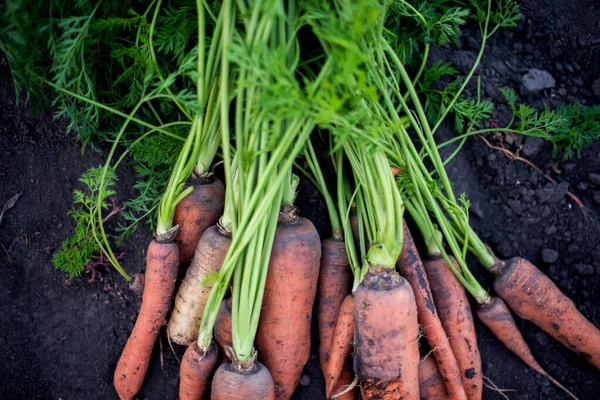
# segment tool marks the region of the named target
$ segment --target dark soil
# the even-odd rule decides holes
[[[78,178],[83,171],[102,162],[103,154],[81,153],[80,146],[65,130],[64,124],[53,121],[50,112],[34,117],[28,106],[16,102],[11,78],[4,58],[0,63],[0,208],[13,194],[22,193],[16,205],[6,213],[0,227],[0,360],[0,397],[8,399],[116,399],[111,380],[118,357],[133,326],[141,300],[112,269],[90,281],[91,274],[69,281],[52,267],[51,257],[73,228],[73,221],[65,215],[71,206],[73,189],[79,187]],[[600,232],[600,169],[600,142],[595,143],[578,158],[565,162],[560,155],[553,156],[552,147],[544,141],[518,138],[510,149],[527,157],[559,183],[553,184],[524,163],[511,160],[472,137],[449,167],[457,192],[466,192],[472,203],[472,224],[501,257],[525,256],[541,268],[596,326],[600,326]],[[521,2],[523,18],[517,30],[501,31],[491,41],[478,72],[482,77],[484,96],[502,104],[499,87],[514,87],[524,100],[538,108],[576,101],[585,104],[600,104],[600,6],[596,0],[560,1],[525,0]],[[485,375],[511,399],[567,399],[565,395],[507,351],[481,324],[476,324]],[[566,349],[528,322],[519,321],[524,336],[543,367],[583,400],[600,399],[600,372]],[[155,399],[176,399],[179,368],[163,334],[162,347],[158,345],[140,398]],[[303,182],[298,202],[303,214],[314,222],[323,238],[329,234],[324,206],[311,186]],[[315,354],[316,343],[295,399],[323,399],[323,381]],[[433,56],[451,60],[462,69],[474,59],[479,43],[475,30],[464,34],[461,49],[435,49]],[[151,235],[144,229],[125,245],[125,269],[133,274],[144,269],[144,252]],[[522,78],[531,67],[549,72],[555,80],[557,87],[532,94],[522,90]],[[120,171],[120,196],[125,197],[133,181],[129,170]],[[485,287],[491,287],[491,276],[472,264]],[[580,198],[586,208],[581,209],[566,196],[567,189]],[[494,118],[501,123],[507,117],[506,106],[500,105]],[[484,399],[503,399],[498,392],[485,388]],[[444,129],[439,134],[450,138],[450,130]]]

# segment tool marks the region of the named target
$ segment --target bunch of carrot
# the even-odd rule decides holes
[[[164,132],[170,123],[189,127],[181,151],[159,205],[155,239],[148,246],[145,283],[140,312],[114,372],[114,385],[120,399],[132,399],[142,387],[154,344],[166,322],[169,341],[187,347],[180,366],[180,399],[199,399],[209,392],[212,399],[291,399],[310,354],[312,312],[316,301],[320,361],[326,383],[325,398],[364,399],[481,399],[483,386],[481,362],[468,295],[475,297],[478,317],[518,358],[573,396],[538,365],[518,329],[509,309],[535,324],[600,369],[600,333],[540,270],[521,258],[499,261],[468,224],[468,202],[464,196],[456,198],[433,135],[468,82],[468,78],[437,121],[429,120],[415,87],[425,65],[411,78],[401,55],[392,47],[385,23],[395,9],[390,1],[348,0],[225,0],[217,7],[196,1],[197,39],[176,75],[166,75],[159,71],[150,91],[124,120],[101,177],[105,178],[118,142],[132,121],[149,128],[135,115],[138,107],[157,98],[170,98],[183,119],[152,128],[149,132]],[[293,165],[318,187],[325,200],[332,229],[331,237],[321,241],[312,222],[299,216],[294,204],[299,179],[293,172]],[[478,283],[465,261],[469,251],[495,276],[494,297]],[[152,19],[143,41],[150,47],[151,69],[157,65],[152,45],[154,26],[164,6],[160,0],[151,3],[145,15]],[[328,150],[336,178],[327,180],[315,147]],[[117,263],[104,234],[100,203],[98,239],[110,260]],[[225,182],[213,176],[213,163],[220,147]],[[300,32],[308,31],[317,45],[309,51],[300,48]],[[490,22],[492,0],[488,0],[484,38],[497,30]],[[418,232],[426,250],[423,262],[411,233]],[[402,7],[425,21],[418,9],[401,0]],[[172,88],[189,87],[177,96]],[[409,231],[407,218],[417,230]]]

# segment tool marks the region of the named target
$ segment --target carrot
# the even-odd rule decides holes
[[[324,372],[326,391],[326,397],[330,398],[334,390],[338,385],[338,381],[342,373],[346,361],[351,353],[354,335],[354,297],[351,295],[347,295],[340,308],[336,321],[333,343],[330,352],[330,358],[326,365]]]
[[[353,368],[352,362],[352,358],[348,357],[345,362],[342,372],[337,383],[337,387],[333,392],[330,398],[337,400],[357,400],[357,388],[358,388],[355,374]]]
[[[153,347],[161,327],[165,321],[167,312],[169,311],[177,273],[178,257],[178,248],[174,242],[160,242],[154,239],[147,249],[145,283],[141,307],[132,332],[118,362],[114,375],[114,385],[120,399],[131,399],[141,388],[150,360]]]
[[[170,339],[179,345],[190,345],[197,337],[201,318],[213,284],[205,282],[206,278],[219,271],[231,243],[231,236],[224,231],[217,225],[214,225],[205,231],[198,243],[191,266],[189,267],[176,295],[174,307],[168,323],[167,332]]]
[[[494,334],[503,344],[523,361],[527,365],[535,371],[546,377],[553,383],[572,397],[577,399],[574,395],[546,372],[535,359],[528,345],[525,341],[504,301],[500,297],[491,296],[488,303],[481,304],[477,312],[479,318]]]
[[[251,361],[250,365],[242,364],[234,360],[223,364],[217,369],[212,381],[211,400],[245,400],[249,399],[258,400],[275,400],[275,387],[273,379],[267,368],[262,363]]]
[[[197,341],[193,341],[187,348],[182,359],[180,370],[179,400],[200,400],[203,396],[207,388],[211,376],[217,364],[218,356],[218,352],[214,343],[210,346],[208,350],[204,351],[198,347]]]
[[[197,176],[193,173],[186,183],[186,187],[192,186],[194,188],[192,192],[177,204],[173,219],[173,225],[179,225],[179,230],[176,239],[180,254],[180,263],[184,265],[190,262],[193,257],[199,240],[206,229],[217,223],[219,218],[223,212],[224,204],[224,186],[220,180],[211,176],[207,178]]]
[[[418,372],[419,356],[418,339],[419,331],[415,298],[409,283],[395,271],[372,265],[354,294],[355,302],[354,316],[355,322],[355,343],[354,368],[359,377],[362,396],[366,399],[380,399],[384,400],[419,399]]]
[[[319,236],[313,224],[308,219],[296,217],[295,209],[287,213],[282,212],[275,235],[266,280],[261,314],[256,337],[256,344],[261,361],[272,374],[275,385],[275,394],[278,399],[290,399],[300,380],[302,371],[309,358],[310,352],[310,330],[313,304],[316,295],[321,249]]]
[[[439,372],[435,359],[432,357],[425,357],[419,364],[419,382],[420,400],[446,400],[450,398],[442,377]]]
[[[563,294],[553,282],[530,262],[521,258],[514,258],[509,261],[498,263],[490,269],[495,275],[494,287],[499,296],[514,310],[519,317],[531,321],[565,346],[580,355],[600,370],[600,331],[578,311],[573,302]]]
[[[431,285],[431,289],[441,322],[448,337],[450,345],[459,366],[468,400],[481,400],[483,389],[481,361],[472,314],[466,292],[463,286],[454,275],[445,261],[440,255],[425,261],[424,266]],[[454,258],[450,256],[457,269],[461,271]]]
[[[318,314],[319,348],[320,362],[322,371],[326,371],[334,336],[335,327],[340,307],[351,290],[351,271],[344,241],[332,239],[327,239],[322,242],[322,253],[318,284]]]
[[[232,315],[232,300],[230,296],[229,298],[223,300],[221,304],[215,321],[214,330],[214,340],[219,345],[219,350],[223,355],[226,346],[232,347],[232,327],[231,323]]]
[[[463,400],[467,399],[458,364],[437,312],[427,275],[411,234],[405,221],[404,224],[404,237],[403,248],[397,263],[400,273],[410,284],[415,296],[419,323],[429,344],[432,349],[441,375],[448,391],[450,398]]]

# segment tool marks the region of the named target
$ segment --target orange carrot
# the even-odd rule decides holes
[[[225,354],[224,351],[227,346],[232,347],[232,341],[231,323],[232,315],[232,300],[231,297],[223,300],[221,304],[215,321],[214,330],[214,340],[218,345],[220,353]]]
[[[519,317],[531,321],[571,350],[581,355],[596,368],[600,369],[600,331],[580,313],[572,301],[564,295],[553,282],[530,262],[521,258],[514,258],[508,261],[498,263],[491,269],[495,276],[494,288],[498,294],[516,313]]]
[[[146,264],[145,284],[142,299],[141,308],[132,332],[117,364],[114,376],[114,386],[121,399],[131,399],[141,388],[150,360],[153,347],[161,327],[165,322],[166,315],[169,310],[175,283],[179,256],[177,245],[172,242],[160,242],[155,240],[150,243],[147,251]]]
[[[404,221],[404,239],[403,248],[397,263],[400,273],[410,284],[414,293],[418,312],[418,320],[423,330],[424,335],[433,351],[439,370],[448,391],[450,398],[460,400],[466,400],[467,398],[463,384],[459,367],[445,331],[439,318],[431,291],[428,278],[410,232]]]
[[[331,239],[327,239],[322,242],[322,253],[318,284],[318,318],[319,340],[319,351],[321,367],[322,371],[326,371],[330,356],[330,351],[332,346],[336,322],[340,307],[351,290],[351,272],[344,242],[340,240]]]
[[[361,392],[364,399],[375,399],[390,400],[419,398],[418,370],[419,358],[418,337],[419,331],[415,298],[411,288],[407,281],[396,272],[377,266],[370,266],[368,272],[354,294],[355,302],[354,318],[355,322],[355,340],[354,369],[358,375],[361,386]]]
[[[535,371],[546,377],[553,383],[572,397],[576,399],[574,395],[546,372],[535,359],[529,347],[525,341],[505,303],[500,298],[491,296],[489,303],[481,304],[477,312],[479,318],[494,334],[503,344],[523,361],[527,365]]]
[[[289,399],[298,385],[303,369],[309,358],[310,352],[310,330],[313,305],[316,293],[321,252],[321,246],[318,233],[312,223],[308,219],[296,217],[294,209],[287,212],[282,212],[274,239],[264,292],[262,308],[256,338],[256,343],[260,360],[269,369],[275,383],[275,394],[278,399]]]
[[[168,322],[167,331],[170,339],[179,345],[188,345],[196,340],[203,312],[213,285],[204,281],[211,275],[218,272],[221,267],[231,243],[231,236],[216,224],[206,230],[198,242],[192,263],[188,269],[175,297],[174,307]]]
[[[232,348],[227,346],[225,350],[230,362],[223,363],[217,370],[213,378],[211,393],[211,400],[245,400],[249,399],[264,400],[275,400],[275,387],[273,379],[268,369],[262,364],[256,361],[256,352],[250,360],[243,362],[239,362],[236,358]]]
[[[194,190],[180,202],[176,207],[173,220],[173,225],[179,225],[179,230],[176,239],[180,254],[180,263],[184,266],[192,260],[197,245],[200,238],[206,229],[216,224],[223,212],[224,204],[224,187],[220,180],[214,177],[198,177],[193,175],[188,181],[186,186],[193,186]]]
[[[335,398],[335,400],[356,400],[358,396],[357,391],[358,387],[357,383],[358,383],[355,379],[356,376],[354,372],[352,362],[352,358],[348,357],[345,362],[342,372],[340,376],[337,384],[337,388],[332,392],[331,398]]]
[[[431,285],[431,289],[441,322],[448,337],[450,345],[459,366],[468,400],[481,400],[483,389],[481,361],[472,314],[466,292],[463,286],[454,275],[445,261],[440,255],[425,261],[424,266]],[[456,268],[460,270],[455,260],[451,257]]]
[[[207,389],[210,378],[217,364],[218,352],[214,343],[210,347],[207,351],[200,350],[196,340],[186,348],[180,367],[180,377],[179,400],[200,400]]]
[[[419,382],[420,400],[446,400],[450,399],[448,394],[442,377],[439,372],[435,359],[432,357],[427,357],[419,363]]]
[[[323,371],[325,379],[326,391],[326,397],[330,398],[333,393],[335,388],[338,387],[338,381],[344,368],[345,362],[351,354],[354,334],[354,297],[351,295],[347,295],[340,308],[337,318],[333,342],[330,352],[330,360],[326,365],[326,369]]]

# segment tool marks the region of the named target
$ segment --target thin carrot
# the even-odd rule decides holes
[[[303,369],[309,358],[310,352],[310,330],[313,305],[317,288],[321,246],[318,234],[313,224],[307,219],[297,217],[295,208],[286,208],[288,210],[282,211],[273,243],[264,292],[262,308],[256,338],[256,344],[261,362],[265,365],[272,374],[275,385],[275,394],[278,399],[289,399],[298,385]]]
[[[415,298],[409,283],[395,271],[371,265],[364,279],[355,292],[355,347],[354,368],[360,379],[362,398],[387,400],[408,399],[419,399],[418,371],[419,357],[418,339],[419,331]]]
[[[248,362],[243,363],[236,361],[231,348],[228,348],[228,353],[232,361],[222,364],[217,370],[212,380],[211,400],[275,400],[275,387],[273,379],[267,368],[253,358]]]
[[[351,271],[344,241],[332,239],[327,239],[322,242],[322,251],[321,262],[318,285],[318,315],[317,315],[319,334],[319,352],[321,368],[325,374],[330,357],[330,353],[334,338],[334,332],[336,328],[336,322],[340,308],[346,297],[350,292],[352,283],[351,278]]]
[[[187,348],[182,359],[180,370],[179,400],[200,400],[203,396],[208,386],[210,378],[216,367],[218,358],[218,352],[214,342],[206,352],[198,347],[197,341],[193,341]]]
[[[414,293],[417,307],[419,323],[429,344],[432,349],[441,375],[448,391],[450,398],[463,400],[467,399],[461,376],[461,372],[437,312],[427,275],[411,234],[404,221],[404,241],[403,248],[397,263],[400,273],[410,284]]]
[[[232,300],[230,296],[229,298],[223,300],[220,307],[215,321],[214,332],[214,340],[218,345],[220,353],[224,354],[226,346],[232,347],[232,328],[231,324],[232,312]]]
[[[483,389],[481,361],[474,325],[473,317],[465,289],[451,271],[443,257],[439,256],[430,258],[424,262],[425,269],[431,285],[431,289],[441,322],[448,337],[451,348],[456,358],[461,373],[466,394],[469,400],[481,400]],[[460,272],[458,265],[452,256],[449,257]]]
[[[219,271],[231,243],[231,236],[217,225],[213,225],[204,232],[197,245],[193,260],[176,294],[174,307],[168,322],[167,332],[170,339],[181,345],[188,345],[197,339],[199,326],[204,308],[210,294],[213,284],[205,281],[210,275]]]
[[[340,400],[356,400],[358,396],[358,379],[355,374],[353,368],[352,357],[348,357],[345,362],[343,369],[338,381],[336,389],[332,392],[331,399]]]
[[[114,383],[116,391],[121,399],[131,399],[141,389],[150,360],[153,347],[161,327],[165,323],[166,315],[170,307],[176,277],[178,261],[178,248],[174,242],[153,240],[147,249],[145,283],[142,299],[142,305],[132,332],[118,362],[114,375]]]
[[[439,372],[435,359],[432,357],[425,357],[419,364],[419,384],[420,400],[446,400],[450,399],[442,377]]]
[[[186,183],[187,187],[193,187],[193,191],[176,205],[173,221],[173,225],[179,225],[179,231],[177,235],[176,240],[180,253],[180,263],[184,266],[192,260],[198,243],[205,230],[217,223],[220,216],[222,215],[224,206],[224,187],[221,181],[211,175],[204,177],[200,177],[193,174]]]
[[[494,287],[499,296],[522,318],[531,321],[564,345],[564,346],[577,353],[600,370],[600,331],[587,319],[581,314],[571,300],[565,296],[553,282],[530,262],[521,258],[514,258],[509,261],[498,263],[491,269],[495,276]]]
[[[492,297],[489,302],[481,305],[477,312],[479,318],[494,334],[503,344],[531,368],[540,374],[546,377],[553,383],[575,399],[578,399],[574,395],[545,371],[535,359],[529,347],[525,341],[504,301],[498,297]]]
[[[354,299],[353,295],[347,295],[340,308],[336,321],[333,342],[330,352],[330,358],[323,373],[324,373],[326,389],[326,397],[330,398],[333,393],[335,388],[338,387],[338,381],[343,371],[345,363],[351,353],[354,335]]]

